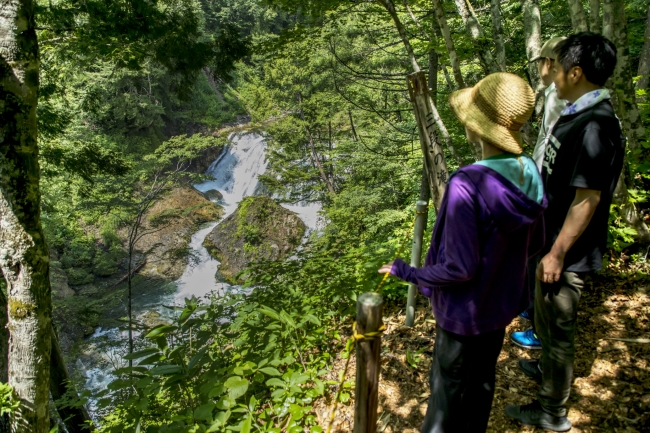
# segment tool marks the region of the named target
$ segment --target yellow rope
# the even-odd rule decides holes
[[[352,337],[346,342],[346,349],[348,353],[341,380],[340,380],[336,394],[334,403],[328,424],[327,433],[331,433],[337,410],[340,396],[347,373],[352,353],[351,354],[351,349],[356,341],[365,340],[373,340],[382,334],[386,328],[383,323],[378,330],[364,334],[357,333],[357,322],[353,322]],[[422,212],[416,211],[416,216],[406,234],[393,260],[394,261],[400,256],[413,229],[417,220],[418,215],[428,214],[429,205],[427,205],[426,210]],[[379,291],[391,273],[387,271],[375,291],[375,293]]]

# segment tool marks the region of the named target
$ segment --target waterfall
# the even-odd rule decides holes
[[[230,136],[230,145],[225,147],[221,155],[211,164],[206,173],[214,179],[193,186],[198,190],[204,192],[211,190],[218,190],[224,197],[217,202],[224,207],[224,218],[233,213],[242,199],[255,194],[258,187],[258,176],[264,173],[267,167],[265,152],[266,143],[261,135],[253,133]],[[220,263],[211,257],[202,244],[205,238],[219,222],[213,222],[194,233],[191,238],[190,245],[192,256],[197,258],[196,262],[188,265],[180,278],[176,281],[177,291],[172,297],[162,296],[157,304],[149,308],[163,313],[161,305],[182,304],[184,299],[191,296],[202,297],[213,291],[221,292],[232,289],[230,285],[217,282],[215,276]],[[90,368],[84,367],[82,370],[86,378],[86,389],[97,391],[104,389],[113,378],[105,362]],[[282,206],[296,213],[308,227],[308,232],[318,228],[318,212],[321,208],[319,203],[301,203]],[[120,331],[116,328],[107,330],[98,329],[90,338],[91,346],[102,339],[122,339]],[[109,353],[102,356],[115,362],[115,353],[109,349]],[[140,311],[135,314],[141,314],[145,311]]]

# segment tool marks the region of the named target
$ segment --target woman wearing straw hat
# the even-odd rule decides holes
[[[506,326],[527,306],[529,295],[524,279],[527,259],[540,249],[543,236],[539,219],[546,205],[541,178],[534,162],[522,154],[520,129],[532,114],[535,98],[532,89],[518,76],[507,73],[496,73],[486,77],[473,87],[454,92],[449,101],[454,113],[465,126],[468,141],[481,143],[483,160],[461,168],[451,176],[438,214],[424,268],[414,268],[399,259],[381,267],[380,273],[388,272],[401,279],[418,285],[422,293],[430,299],[437,325],[430,379],[431,395],[421,433],[460,432],[482,432],[486,430],[494,392],[496,362],[503,343]]]

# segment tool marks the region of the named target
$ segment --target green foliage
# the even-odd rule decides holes
[[[0,416],[18,411],[20,405],[20,401],[14,394],[12,386],[6,383],[0,383]]]

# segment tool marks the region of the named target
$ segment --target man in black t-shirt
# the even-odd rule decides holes
[[[586,273],[601,269],[607,238],[609,209],[616,184],[622,169],[625,143],[618,120],[609,101],[609,93],[603,86],[614,70],[616,62],[616,48],[609,40],[595,33],[583,32],[570,37],[557,46],[555,66],[556,76],[554,80],[559,98],[569,101],[553,129],[545,151],[542,172],[549,206],[544,214],[546,235],[546,242],[537,271],[538,283],[535,300],[535,321],[537,333],[542,343],[542,357],[539,363],[519,363],[525,374],[541,383],[537,401],[525,406],[508,406],[505,411],[508,416],[526,425],[532,425],[556,431],[568,431],[572,426],[566,415],[566,402],[569,396],[572,379],[575,349],[574,338],[578,304]]]

